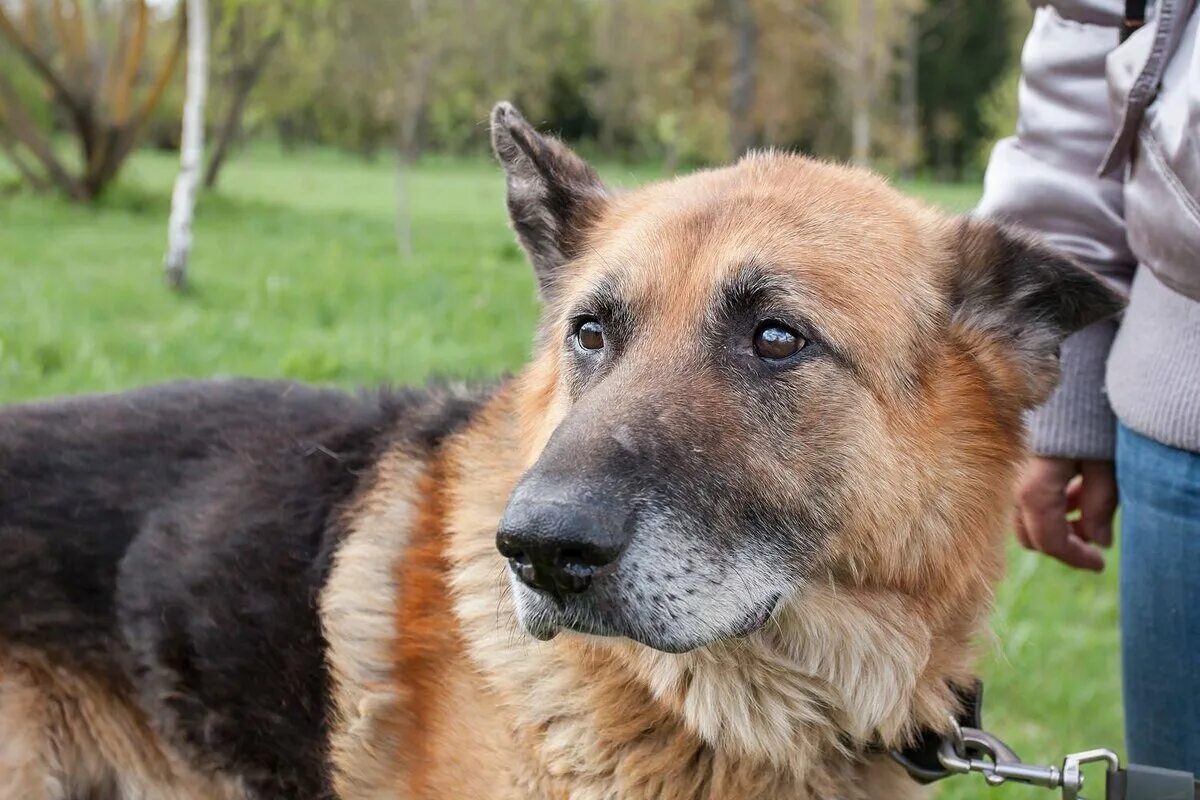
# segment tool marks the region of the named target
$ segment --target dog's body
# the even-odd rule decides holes
[[[1022,455],[1021,413],[1054,385],[1057,345],[1069,332],[1118,309],[1110,291],[1053,253],[987,224],[945,220],[863,173],[778,155],[613,197],[582,162],[502,105],[493,118],[494,143],[508,174],[510,215],[537,272],[546,309],[534,362],[521,376],[485,389],[354,396],[286,384],[243,382],[192,384],[6,409],[0,423],[0,798],[639,798],[901,798],[918,788],[884,753],[925,729],[946,729],[999,573],[1008,483]]]

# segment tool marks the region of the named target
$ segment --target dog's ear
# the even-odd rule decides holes
[[[548,297],[564,263],[577,255],[588,226],[600,213],[608,194],[594,170],[557,138],[540,135],[510,103],[503,102],[496,105],[491,114],[491,138],[493,148],[505,171],[507,187],[507,206],[511,223],[534,268],[542,297]]]
[[[995,223],[970,218],[960,221],[955,236],[956,261],[951,278],[952,330],[989,365],[1015,383],[1021,405],[1028,407],[1046,400],[1057,381],[1059,347],[1067,336],[1091,324],[1117,315],[1124,306],[1124,299],[1115,290],[1068,257],[1026,233]],[[1015,376],[1010,367],[1000,367],[994,356],[997,344],[1008,353],[1007,364],[1016,367]]]

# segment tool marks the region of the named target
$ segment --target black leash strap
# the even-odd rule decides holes
[[[1124,42],[1130,35],[1145,24],[1145,18],[1146,0],[1125,0],[1125,10],[1120,31],[1120,42]]]
[[[1105,800],[1200,800],[1200,781],[1196,781],[1191,773],[1137,765],[1130,765],[1125,768],[1112,771],[1107,774]]]
[[[950,722],[951,730],[948,734],[925,729],[911,746],[889,751],[890,755],[917,782],[927,784],[957,774],[980,773],[991,787],[1009,782],[1060,790],[1062,800],[1085,800],[1081,794],[1084,778],[1081,767],[1102,761],[1107,767],[1103,800],[1200,800],[1200,784],[1191,773],[1134,765],[1121,766],[1115,753],[1104,748],[1067,755],[1061,766],[1026,763],[1002,740],[982,728],[982,684],[977,681],[971,686],[955,689],[960,701],[959,713]]]

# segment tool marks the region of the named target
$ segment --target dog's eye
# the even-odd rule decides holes
[[[598,350],[603,348],[605,343],[603,327],[599,321],[594,318],[583,318],[577,325],[575,333],[576,339],[581,347],[587,350]]]
[[[787,358],[798,352],[805,346],[806,342],[804,338],[794,330],[778,322],[769,321],[761,324],[755,332],[753,344],[756,355],[763,359],[778,360]]]

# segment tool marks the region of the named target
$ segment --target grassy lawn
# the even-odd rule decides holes
[[[182,297],[166,292],[159,276],[174,159],[160,154],[141,153],[131,162],[124,183],[97,208],[81,208],[47,197],[0,195],[0,403],[77,392],[119,389],[168,378],[236,374],[285,377],[346,385],[421,381],[431,376],[485,377],[517,369],[526,357],[536,310],[532,277],[504,224],[501,177],[488,161],[426,161],[412,170],[408,179],[415,256],[400,259],[394,229],[395,181],[390,167],[323,152],[287,157],[265,148],[230,164],[220,194],[203,197],[197,221],[192,290]],[[986,722],[1028,759],[1058,761],[1066,751],[1121,745],[1115,569],[1100,577],[1082,575],[1016,549],[994,613],[995,640],[985,643]],[[1043,798],[1047,790],[1015,787],[989,791],[977,775],[948,781],[941,797]],[[907,189],[954,210],[967,210],[978,196],[978,187],[916,184]],[[654,169],[609,168],[603,171],[613,183],[630,184],[655,176]]]

